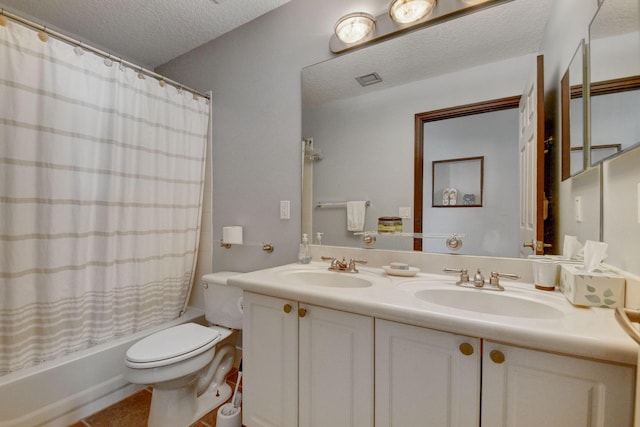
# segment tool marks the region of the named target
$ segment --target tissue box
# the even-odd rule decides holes
[[[560,290],[572,304],[580,306],[592,306],[609,308],[624,307],[625,299],[625,279],[621,276],[613,272],[600,268],[592,272],[585,273],[582,265],[570,264],[562,264],[560,275]]]

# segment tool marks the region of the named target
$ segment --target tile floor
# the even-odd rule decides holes
[[[112,405],[97,413],[87,417],[68,427],[146,427],[151,400],[152,390],[147,388],[142,390],[123,400]],[[207,414],[190,427],[216,427],[217,408]],[[233,368],[227,377],[227,380],[233,391],[238,377],[238,372],[236,368]],[[239,391],[243,388],[240,384]]]

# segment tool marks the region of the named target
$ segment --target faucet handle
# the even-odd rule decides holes
[[[447,272],[451,272],[460,273],[460,279],[458,283],[462,283],[469,282],[469,277],[468,270],[464,268],[458,269],[444,268],[443,271]]]
[[[496,287],[501,287],[500,283],[499,282],[499,278],[502,277],[514,280],[516,280],[520,278],[520,276],[516,274],[508,273],[500,273],[493,271],[495,272],[491,272],[490,278],[489,280],[489,284]]]
[[[351,258],[349,261],[349,263],[346,271],[351,272],[357,273],[358,271],[356,267],[356,264],[367,264],[367,260],[359,260]]]

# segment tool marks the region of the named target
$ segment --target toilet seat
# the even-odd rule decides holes
[[[187,323],[169,328],[153,334],[137,342],[127,350],[125,363],[129,368],[144,369],[165,366],[191,358],[205,352],[213,347],[220,341],[221,335],[217,330],[193,323]]]

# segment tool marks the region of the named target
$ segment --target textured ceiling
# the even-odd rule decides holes
[[[625,34],[632,32],[637,32],[640,25],[640,0],[606,0],[603,4],[598,12],[597,17],[592,23],[590,27],[590,37],[594,39]]]
[[[288,2],[289,0],[19,0],[0,0],[0,6],[13,13],[33,20],[38,23],[47,23],[63,33],[151,69],[187,52]]]
[[[308,67],[303,70],[303,89],[305,106],[310,106],[337,99],[360,95],[402,84],[519,56],[538,52],[545,29],[553,0],[515,0],[417,31]],[[375,71],[383,78],[383,82],[362,88],[354,78]]]

